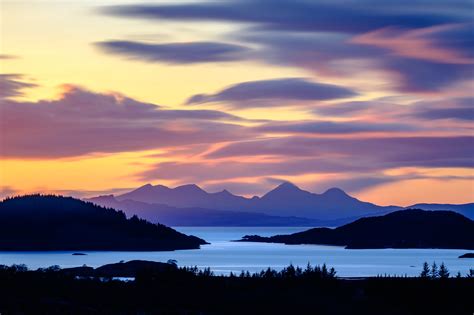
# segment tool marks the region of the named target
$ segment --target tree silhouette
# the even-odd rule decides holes
[[[429,278],[430,276],[430,268],[427,262],[424,262],[423,264],[423,268],[420,274],[420,277],[423,278]]]
[[[178,260],[173,259],[169,259],[167,262],[167,263],[172,265],[176,267],[178,262],[176,261]]]
[[[439,277],[439,272],[438,267],[436,263],[437,262],[433,262],[433,263],[431,267],[430,277],[433,279],[435,279]]]
[[[440,278],[445,279],[445,278],[449,278],[450,273],[449,272],[449,271],[445,265],[443,261],[440,266],[438,274]]]

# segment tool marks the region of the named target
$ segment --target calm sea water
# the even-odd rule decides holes
[[[258,271],[268,267],[279,269],[291,263],[304,267],[309,261],[312,265],[325,263],[335,268],[339,276],[375,276],[379,274],[404,275],[413,276],[419,274],[424,261],[431,263],[435,260],[438,265],[442,262],[446,264],[453,275],[459,271],[463,274],[467,273],[470,268],[474,268],[474,259],[457,259],[458,256],[469,251],[463,250],[416,249],[390,249],[350,250],[334,246],[266,244],[262,243],[238,243],[229,241],[238,239],[247,234],[255,234],[266,236],[291,233],[305,230],[308,228],[288,227],[177,227],[176,229],[184,233],[195,235],[204,239],[212,244],[202,246],[201,250],[185,250],[170,252],[88,252],[83,256],[73,256],[71,252],[0,252],[0,264],[10,265],[23,263],[32,269],[54,265],[69,267],[86,265],[95,267],[110,263],[136,259],[158,261],[177,260],[180,266],[210,267],[216,274],[225,274],[247,270],[251,272]]]

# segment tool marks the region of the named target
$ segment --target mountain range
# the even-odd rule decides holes
[[[270,215],[283,216],[294,216],[325,220],[336,219],[400,209],[399,207],[384,207],[369,203],[360,201],[350,196],[340,189],[332,188],[321,194],[310,193],[289,182],[281,184],[261,197],[255,196],[250,198],[234,195],[226,190],[215,193],[209,193],[194,184],[171,188],[161,185],[155,186],[148,184],[130,192],[117,196],[117,200],[133,200],[147,203],[164,204],[180,208],[187,207],[194,207],[232,211],[258,212]]]
[[[438,204],[419,204],[408,207],[394,206],[381,206],[359,200],[349,195],[339,188],[331,188],[321,194],[313,193],[303,190],[291,183],[285,182],[260,197],[256,196],[249,198],[232,194],[226,190],[214,193],[207,192],[195,184],[184,185],[172,188],[161,185],[155,185],[147,184],[129,192],[116,196],[110,195],[91,198],[87,200],[103,206],[122,210],[131,215],[135,214],[154,222],[158,221],[170,225],[246,226],[266,225],[271,226],[337,226],[365,216],[379,215],[407,208],[417,208],[429,210],[450,210],[458,212],[470,218],[474,218],[474,203],[462,205]]]

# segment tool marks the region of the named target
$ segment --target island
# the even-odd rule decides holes
[[[393,212],[382,216],[367,217],[359,219],[353,222],[334,229],[328,228],[315,228],[305,231],[288,235],[279,235],[268,237],[264,237],[256,235],[247,235],[238,241],[247,242],[259,242],[293,244],[314,244],[344,246],[348,249],[410,248],[470,249],[474,249],[474,221],[459,214],[451,211],[427,211],[416,209],[411,209]]]
[[[466,253],[464,254],[459,256],[458,258],[474,258],[474,253]]]
[[[168,251],[182,249],[199,249],[200,245],[207,244],[204,240],[194,236],[188,236],[164,225],[151,223],[136,216],[129,218],[122,212],[100,206],[69,197],[50,195],[28,195],[24,196],[8,198],[0,202],[0,251],[47,251],[64,250],[78,252],[95,250],[96,251]]]
[[[63,273],[76,276],[87,277],[135,277],[141,273],[139,272],[162,273],[169,272],[178,270],[177,264],[172,261],[164,263],[165,262],[160,262],[140,260],[133,260],[131,261],[108,264],[95,268],[87,266],[65,268],[61,270]]]

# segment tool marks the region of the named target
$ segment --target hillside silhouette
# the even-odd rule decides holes
[[[288,235],[278,235],[270,237],[263,237],[255,235],[244,236],[241,241],[295,244],[316,244],[346,246],[346,248],[358,249],[367,248],[433,248],[456,249],[474,249],[474,221],[454,212],[446,211],[402,210],[382,216],[362,218],[350,223],[334,229],[326,228],[316,228],[301,232]]]
[[[0,202],[0,250],[9,251],[28,250],[113,250],[154,251],[184,249],[196,249],[207,242],[199,238],[182,234],[169,227],[159,224],[153,224],[135,216],[128,220],[123,212],[105,208],[70,197],[47,195],[29,195],[18,197],[8,198]]]

